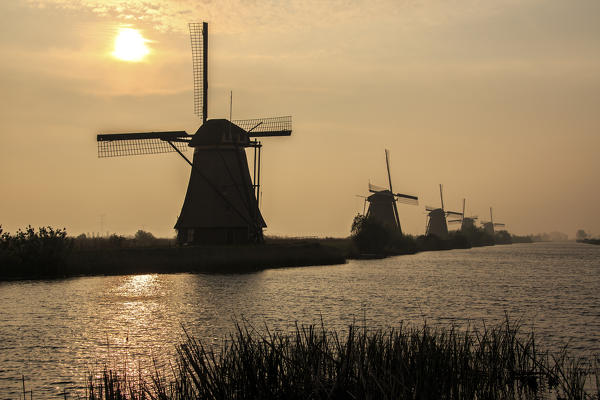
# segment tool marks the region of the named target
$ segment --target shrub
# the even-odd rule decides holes
[[[155,236],[151,233],[143,230],[138,230],[135,235],[134,238],[136,242],[143,246],[146,246],[154,244],[156,240]]]
[[[510,234],[505,230],[500,230],[502,231],[495,232],[495,237],[494,237],[496,245],[497,244],[512,244],[512,238]]]
[[[392,239],[392,234],[389,230],[373,217],[358,214],[354,219],[351,231],[351,237],[361,253],[373,253],[382,254]]]
[[[16,275],[26,274],[55,275],[61,273],[72,246],[72,239],[68,238],[66,229],[57,229],[50,227],[40,227],[37,231],[29,225],[24,231],[19,229],[14,236],[0,230],[0,260],[2,260],[3,274]]]

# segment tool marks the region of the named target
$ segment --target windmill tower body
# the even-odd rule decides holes
[[[466,231],[470,232],[475,230],[475,219],[470,217],[464,217],[461,226],[461,231],[466,232]]]
[[[179,243],[243,243],[260,241],[262,237],[262,229],[267,226],[258,207],[248,165],[245,148],[250,143],[246,131],[226,120],[208,120],[198,130],[188,145],[194,149],[193,166],[183,206],[175,227]]]
[[[494,224],[491,222],[485,222],[484,221],[483,226],[485,232],[490,234],[493,235],[495,234]]]
[[[433,210],[429,212],[428,217],[428,222],[427,226],[426,233],[427,234],[435,235],[441,238],[446,238],[448,235],[448,228],[445,213],[443,209],[439,208]]]
[[[396,214],[394,212],[394,207],[395,201],[394,197],[389,190],[386,190],[374,193],[367,198],[369,205],[367,216],[372,217],[382,225],[394,230],[401,231],[400,225],[396,218]]]

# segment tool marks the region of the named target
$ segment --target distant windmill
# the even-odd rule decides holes
[[[441,184],[439,185],[440,189],[441,208],[426,206],[426,210],[428,214],[426,229],[426,235],[435,235],[441,238],[446,238],[448,235],[448,230],[446,218],[447,215],[461,216],[462,218],[462,213],[451,211],[446,211],[444,207],[443,192],[443,185]]]
[[[493,211],[491,206],[490,209],[490,221],[484,222],[482,220],[483,227],[485,231],[486,232],[493,235],[495,234],[495,228],[498,227],[505,227],[505,223],[494,223],[493,218]]]
[[[402,234],[396,202],[400,202],[405,204],[418,205],[418,197],[410,195],[393,192],[389,160],[389,152],[386,148],[385,152],[388,181],[388,189],[376,186],[369,183],[369,191],[374,194],[367,197],[369,205],[367,216],[371,216],[384,225],[396,230]]]
[[[448,223],[458,223],[462,224],[460,229],[462,232],[469,231],[473,231],[475,228],[475,222],[478,218],[477,216],[465,217],[466,198],[465,200],[463,197],[463,207],[461,217],[460,219],[450,220],[448,220]]]
[[[184,131],[108,134],[97,135],[99,157],[107,157],[176,152],[192,167],[185,199],[176,226],[178,243],[234,243],[261,242],[266,224],[259,209],[261,153],[262,143],[255,138],[291,135],[291,117],[285,117],[231,121],[224,119],[207,120],[208,88],[208,23],[189,23],[191,41],[194,85],[194,108],[196,115],[202,117],[202,124],[195,134],[191,135]],[[248,146],[254,149],[253,173],[251,177],[245,150]],[[183,153],[188,146],[194,149],[193,161],[189,160]]]

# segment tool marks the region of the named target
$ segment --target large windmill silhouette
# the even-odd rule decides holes
[[[428,214],[426,229],[426,235],[435,235],[441,238],[446,238],[448,235],[448,229],[447,225],[446,216],[450,215],[457,216],[462,216],[462,214],[458,212],[450,211],[446,211],[444,207],[443,190],[443,186],[441,183],[439,186],[440,190],[441,208],[426,206],[426,210]]]
[[[369,183],[369,190],[372,194],[365,199],[369,202],[369,207],[367,212],[367,216],[371,216],[383,225],[402,233],[397,207],[397,202],[414,205],[418,205],[418,197],[410,195],[398,193],[393,193],[389,159],[389,152],[386,148],[385,152],[387,173],[388,177],[388,188],[379,187]]]
[[[196,115],[202,118],[202,124],[193,136],[184,131],[108,134],[97,135],[99,157],[107,157],[176,152],[192,167],[185,199],[178,219],[175,225],[178,242],[182,244],[203,243],[221,244],[226,243],[257,243],[263,241],[263,230],[266,224],[259,208],[261,155],[262,143],[256,138],[291,135],[291,117],[263,118],[231,121],[224,119],[208,119],[208,23],[189,23],[192,53],[194,85],[194,108]],[[245,148],[252,148],[254,152],[252,177],[248,164]],[[192,162],[182,153],[190,146],[194,151]]]

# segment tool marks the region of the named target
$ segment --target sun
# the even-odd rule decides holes
[[[130,28],[120,28],[117,36],[115,39],[115,46],[112,55],[119,60],[133,62],[140,61],[151,52],[146,45],[147,39],[144,38],[138,30]]]

